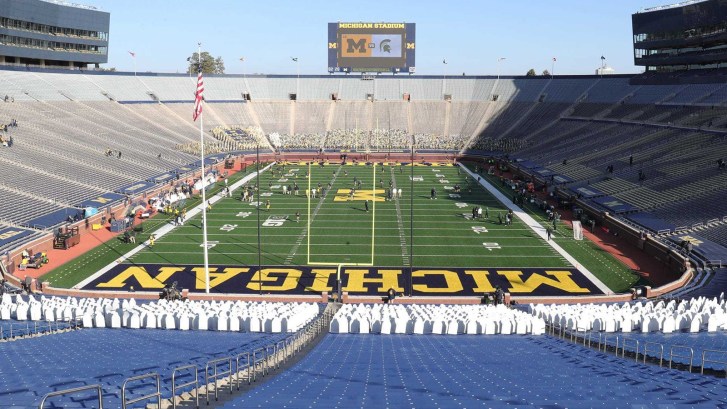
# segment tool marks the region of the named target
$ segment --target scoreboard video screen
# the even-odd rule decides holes
[[[415,73],[415,23],[346,23],[328,23],[328,71],[332,73],[375,72]]]

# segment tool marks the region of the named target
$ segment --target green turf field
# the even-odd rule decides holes
[[[504,216],[506,208],[462,171],[452,166],[413,166],[413,243],[411,239],[412,191],[411,166],[312,165],[288,164],[276,165],[261,177],[260,212],[255,204],[241,201],[241,189],[232,192],[232,197],[219,201],[208,214],[209,263],[213,265],[291,265],[354,264],[384,267],[415,267],[560,268],[574,267],[516,218],[510,227],[498,222],[498,215]],[[157,240],[153,248],[146,248],[124,262],[131,264],[201,265],[203,261],[201,219],[198,215]],[[569,230],[562,228],[556,232],[556,241],[614,291],[624,291],[639,279],[629,269],[587,241],[575,242]],[[72,286],[134,246],[114,241],[80,259],[64,273],[54,271],[48,278],[55,286]],[[475,221],[467,217],[475,205],[486,208],[490,218]],[[389,185],[402,190],[402,198],[383,200]],[[321,186],[327,192],[309,200],[306,193],[310,183],[311,188]],[[299,186],[298,194],[282,195],[282,185]],[[349,194],[355,179],[361,183],[352,200]],[[432,187],[437,190],[437,199],[430,199]],[[462,188],[459,194],[452,190],[455,184]],[[258,253],[258,225],[261,247]],[[369,210],[364,209],[368,199]]]
[[[310,201],[310,217],[308,211],[306,166],[288,165],[282,177],[269,173],[263,176],[260,219],[261,227],[261,264],[266,265],[300,265],[334,263],[371,263],[373,243],[373,266],[408,266],[410,259],[411,192],[410,167],[377,167],[375,184],[372,166],[312,166],[310,172],[312,186],[332,187],[326,194]],[[468,192],[468,178],[453,167],[414,167],[414,174],[423,180],[414,182],[414,219],[413,264],[417,266],[440,267],[564,267],[570,265],[517,220],[510,226],[498,224],[496,215],[505,211],[503,206],[484,190],[472,183],[472,193]],[[258,264],[257,239],[258,216],[256,206],[240,201],[238,193],[215,204],[208,216],[208,239],[212,244],[209,253],[209,264]],[[130,263],[202,264],[200,218],[194,218],[157,241],[153,249],[142,251],[130,259]],[[376,199],[382,200],[390,180],[395,188],[402,187],[402,198],[392,201],[369,201],[369,211],[365,212],[365,198],[374,199],[373,186],[377,188]],[[474,204],[489,208],[490,220],[466,220],[461,214],[470,214]],[[275,187],[284,184],[299,184],[299,195],[283,195],[281,188]],[[348,198],[355,178],[363,183],[352,201]],[[463,186],[459,198],[450,198],[446,187]],[[431,188],[437,188],[437,200],[430,199]],[[487,249],[483,243],[492,243],[495,248]],[[300,222],[296,222],[295,212],[301,213]],[[305,234],[310,221],[311,235]],[[270,200],[270,210],[264,205]]]

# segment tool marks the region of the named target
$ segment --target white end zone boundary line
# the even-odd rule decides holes
[[[546,229],[537,221],[510,200],[502,193],[483,178],[481,178],[479,184],[495,197],[503,204],[514,212],[515,216],[531,229],[549,245],[582,273],[597,287],[606,295],[610,295],[615,294],[587,269],[583,266],[572,256],[556,243],[552,240],[547,240],[547,236]],[[458,163],[461,168],[476,180],[479,175],[475,174],[462,164]]]
[[[148,240],[121,256],[115,261],[109,264],[71,288],[75,289],[80,289],[111,269],[124,262],[124,261],[148,247],[149,242]],[[229,186],[231,193],[257,176],[257,171],[246,176],[242,179]],[[162,237],[173,230],[176,226],[172,224],[165,224],[155,231],[154,233],[158,239]],[[201,203],[187,213],[187,218],[190,219],[201,213],[202,207],[206,203]],[[207,199],[212,205],[225,197],[217,194]],[[276,163],[271,163],[260,170],[260,175],[271,167]]]

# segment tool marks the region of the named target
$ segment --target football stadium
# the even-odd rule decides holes
[[[700,0],[631,11],[633,58],[641,73],[615,74],[603,58],[594,75],[554,75],[555,57],[549,73],[510,76],[500,72],[478,75],[417,75],[416,35],[425,40],[427,28],[412,22],[332,22],[320,28],[321,47],[326,46],[327,67],[318,74],[301,74],[294,56],[295,71],[287,74],[228,73],[196,43],[186,73],[138,72],[133,51],[134,71],[107,70],[113,15],[96,7],[53,0],[0,0],[0,408],[53,407],[94,408],[260,407],[279,408],[727,408],[727,155],[727,4],[721,0]]]

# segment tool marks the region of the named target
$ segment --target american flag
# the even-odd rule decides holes
[[[193,115],[193,120],[195,121],[201,115],[202,111],[202,105],[204,86],[201,66],[200,62],[198,69],[198,74],[197,85],[195,95],[195,103]]]

